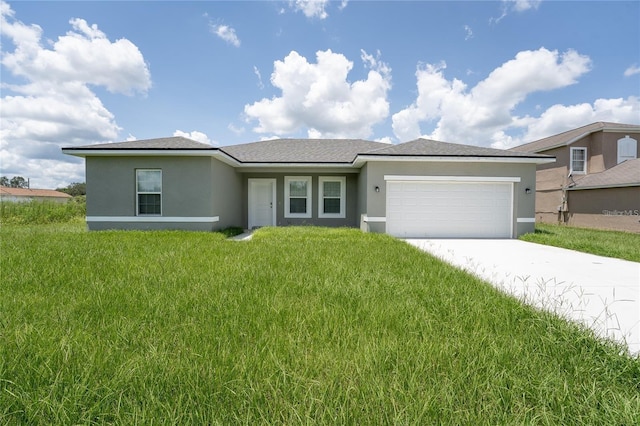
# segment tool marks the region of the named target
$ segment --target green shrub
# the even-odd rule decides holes
[[[38,224],[61,223],[67,223],[84,219],[86,212],[86,200],[84,196],[76,197],[65,204],[48,201],[33,201],[24,203],[6,202],[0,202],[0,221],[4,224]]]

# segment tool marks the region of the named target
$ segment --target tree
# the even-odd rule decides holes
[[[6,176],[2,176],[1,178],[0,176],[0,185],[8,187],[17,188],[28,188],[28,180],[21,176],[15,176],[10,179]]]
[[[84,195],[86,195],[86,183],[82,183],[74,182],[63,188],[58,188],[55,190],[66,193],[74,197]]]
[[[14,188],[27,188],[28,186],[28,182],[24,177],[20,176],[14,176],[10,181],[10,186]]]

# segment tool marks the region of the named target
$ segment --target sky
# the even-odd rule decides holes
[[[640,125],[640,1],[565,1],[543,0],[487,1],[363,1],[359,0],[285,1],[0,1],[0,175],[28,177],[32,188],[54,188],[85,180],[83,159],[62,154],[63,147],[181,135],[216,147],[276,138],[356,138],[397,144],[422,137],[448,142],[499,148],[509,148],[599,120]]]

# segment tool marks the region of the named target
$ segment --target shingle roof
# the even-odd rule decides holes
[[[417,139],[412,141],[396,145],[389,146],[370,152],[365,155],[386,156],[412,156],[435,157],[510,157],[535,158],[546,158],[546,155],[535,154],[524,152],[512,151],[451,143],[437,141],[426,139]]]
[[[611,168],[599,173],[589,174],[579,179],[575,179],[575,184],[569,189],[583,189],[597,187],[620,186],[640,186],[640,158],[625,161]]]
[[[389,144],[356,139],[277,139],[223,147],[219,149],[242,163],[351,163],[358,154],[381,148]]]
[[[214,150],[218,148],[183,137],[178,136],[176,137],[171,137],[132,141],[111,143],[98,144],[75,147],[62,148],[65,150],[74,150],[78,149],[87,150],[101,150],[105,149],[124,150],[154,149],[157,150],[185,150],[204,149]]]
[[[548,156],[539,154],[497,149],[420,139],[396,145],[359,139],[278,139],[227,146],[217,148],[181,137],[164,138],[63,148],[63,150],[75,155],[75,151],[98,151],[113,150],[117,151],[138,150],[209,150],[223,153],[241,163],[272,164],[306,164],[317,163],[340,164],[352,164],[359,155],[386,157],[393,156],[447,157],[541,158],[553,158]]]
[[[20,188],[16,188],[0,186],[0,194],[2,195],[24,197],[42,197],[65,198],[72,198],[71,195],[61,192],[53,190],[47,189],[38,189]]]
[[[512,148],[512,150],[530,152],[539,152],[554,148],[559,146],[566,145],[577,139],[600,130],[606,129],[625,130],[627,129],[631,131],[640,132],[640,125],[624,124],[608,122],[597,122],[591,124],[567,131]]]

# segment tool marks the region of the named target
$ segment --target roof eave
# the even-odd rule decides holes
[[[556,157],[533,157],[483,156],[426,156],[390,155],[379,155],[365,154],[363,155],[358,155],[353,164],[357,167],[361,167],[364,163],[369,162],[381,161],[404,162],[471,162],[476,163],[480,162],[499,163],[523,163],[544,164],[556,162]]]
[[[565,188],[568,190],[581,190],[598,189],[617,188],[636,187],[640,187],[640,183],[621,183],[617,184],[596,185],[582,186],[575,186]]]
[[[180,156],[212,156],[219,152],[218,148],[206,149],[93,149],[71,148],[62,148],[62,153],[79,157],[98,156]]]

